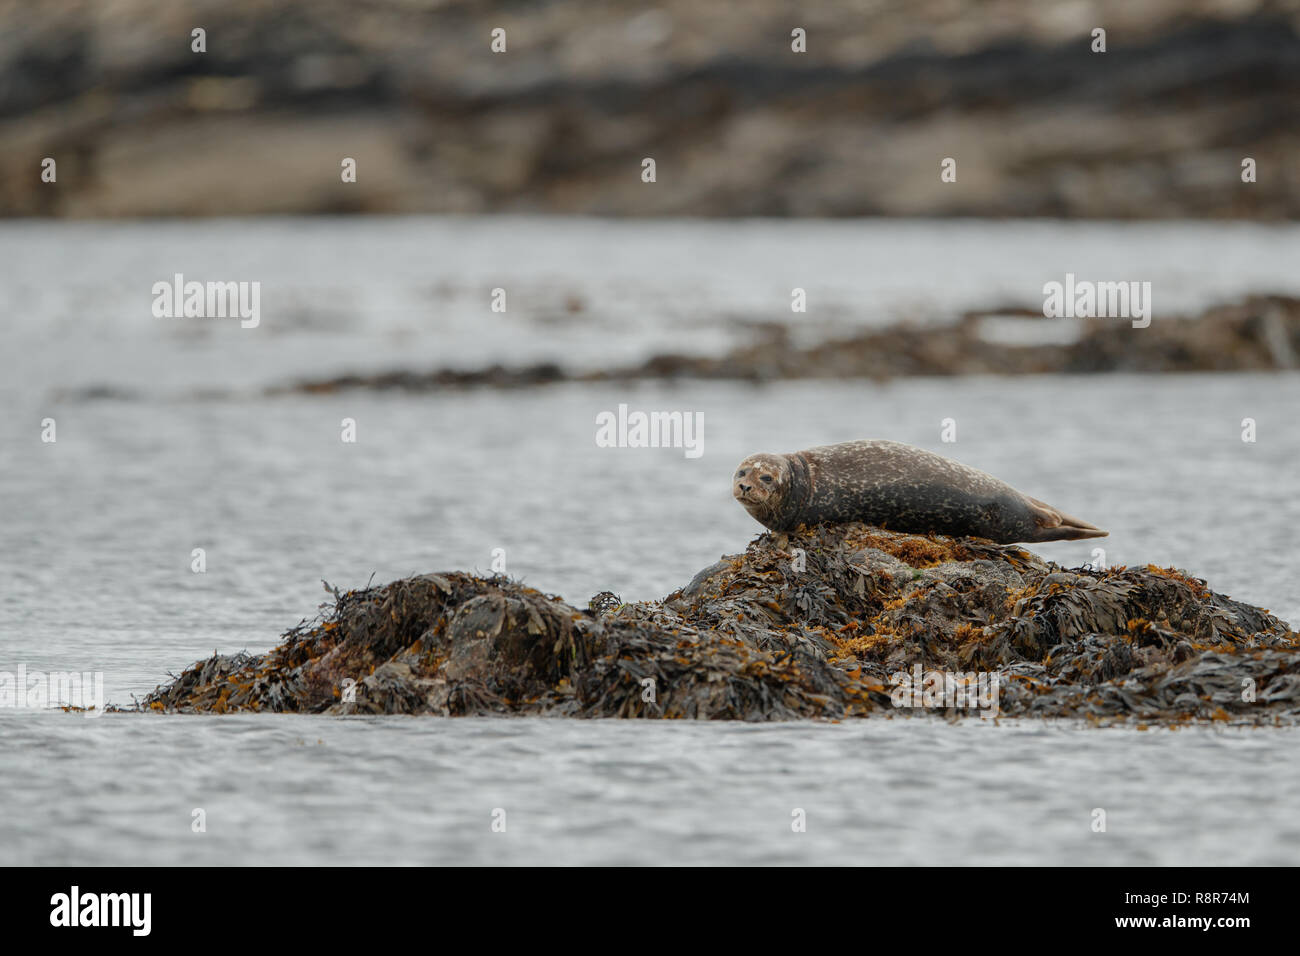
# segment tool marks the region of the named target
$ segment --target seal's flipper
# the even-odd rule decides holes
[[[1063,512],[1039,500],[1026,496],[1034,510],[1037,532],[1030,541],[1073,540],[1108,536],[1108,532]]]

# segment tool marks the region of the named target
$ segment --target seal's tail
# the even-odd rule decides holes
[[[1029,540],[1036,541],[1071,540],[1092,538],[1108,536],[1108,532],[1063,512],[1034,498],[1027,498],[1034,508],[1037,527],[1036,534]]]

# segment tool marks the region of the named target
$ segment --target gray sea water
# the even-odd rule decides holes
[[[486,569],[503,548],[509,573],[577,603],[606,588],[629,600],[660,597],[760,530],[729,496],[728,475],[744,454],[872,436],[912,442],[977,466],[1112,531],[1108,539],[1038,549],[1069,566],[1093,560],[1182,566],[1225,592],[1300,622],[1295,540],[1300,378],[1290,375],[1048,377],[742,385],[559,386],[535,391],[262,397],[263,386],[342,370],[550,359],[595,366],[660,350],[713,351],[748,335],[752,322],[788,318],[791,287],[808,289],[807,337],[901,317],[940,322],[962,308],[1041,302],[1041,284],[1065,274],[1153,281],[1156,317],[1255,290],[1300,293],[1300,230],[1293,227],[1020,223],[613,223],[564,220],[356,220],[0,225],[0,399],[0,671],[101,671],[108,700],[122,705],[212,651],[263,650],[325,599],[321,579],[344,588],[437,569]],[[0,707],[0,846],[9,862],[40,863],[1294,863],[1298,855],[1296,730],[1144,731],[1046,724],[898,720],[758,726],[504,720],[107,716]],[[186,278],[262,282],[262,324],[153,318],[150,287],[180,271]],[[595,415],[618,407],[704,413],[703,451],[596,448]],[[509,296],[504,316],[487,308],[496,287]],[[1242,419],[1255,419],[1258,441],[1241,442]],[[357,442],[340,441],[342,419],[356,421]],[[41,442],[44,419],[56,421],[57,442]],[[946,418],[956,421],[957,442],[939,440]],[[1096,808],[1107,811],[1107,832],[1092,831]],[[806,814],[807,832],[791,831],[796,808]]]

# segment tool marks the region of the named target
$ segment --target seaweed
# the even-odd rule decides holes
[[[969,713],[952,693],[978,675],[996,680],[998,717],[1080,717],[1099,724],[1117,721],[1176,724],[1192,721],[1293,724],[1300,718],[1300,636],[1267,611],[1230,599],[1182,570],[1152,566],[1066,569],[1019,547],[970,538],[901,534],[856,523],[761,534],[743,554],[726,556],[661,601],[628,602],[602,591],[583,610],[503,576],[484,578],[460,572],[421,575],[359,590],[326,589],[333,599],[316,618],[289,629],[280,645],[263,655],[215,655],[197,663],[137,704],[144,711],[221,713],[257,711],[343,714],[522,715],[634,718],[772,720]],[[919,707],[899,707],[900,674],[955,674]]]

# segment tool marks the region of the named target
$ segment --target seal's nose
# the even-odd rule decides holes
[[[751,489],[753,487],[742,482],[738,482],[738,488],[744,493],[748,493]]]

